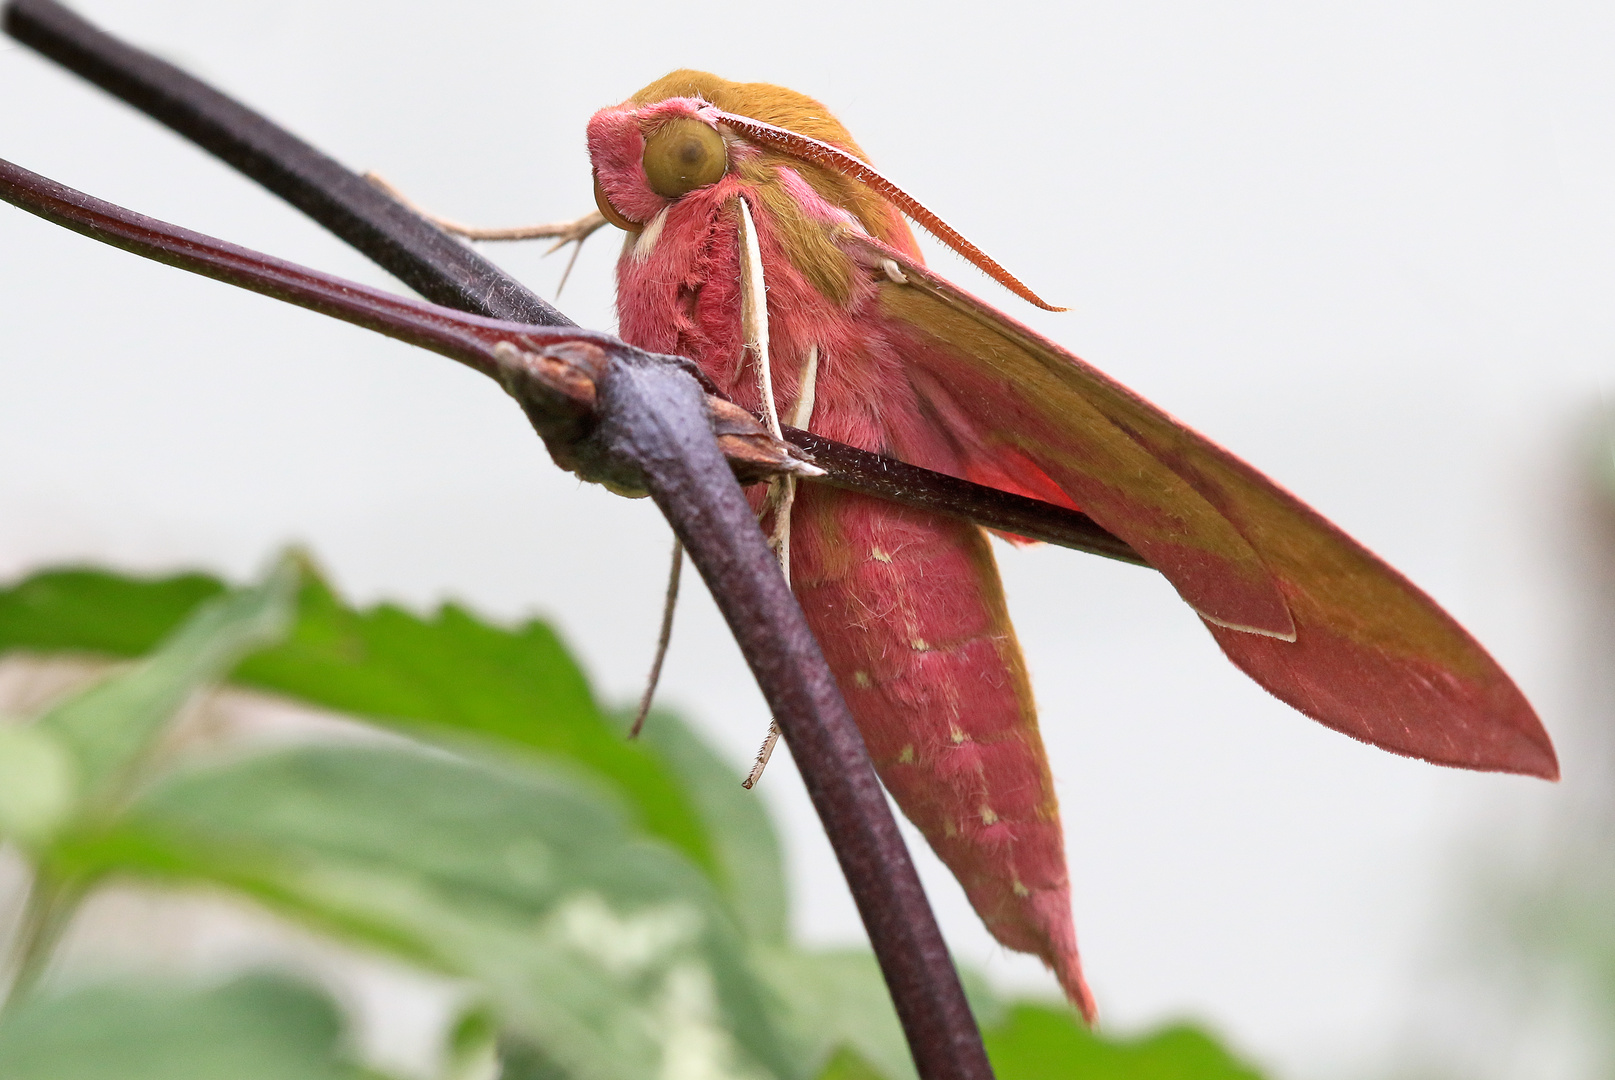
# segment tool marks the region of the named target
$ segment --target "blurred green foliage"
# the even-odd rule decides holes
[[[389,604],[359,612],[342,604],[305,559],[294,559],[301,578],[293,625],[281,641],[256,653],[235,671],[234,683],[280,693],[403,731],[437,739],[450,732],[481,734],[577,764],[613,783],[635,808],[640,827],[680,848],[699,864],[712,865],[705,832],[680,781],[659,755],[626,740],[604,722],[584,676],[550,627],[535,620],[512,630],[491,626],[450,604],[426,620]],[[194,574],[147,582],[93,570],[67,570],[38,574],[0,595],[0,650],[71,651],[125,657],[143,655],[178,628],[197,604],[226,592],[222,581]]]
[[[256,975],[206,991],[154,982],[97,986],[50,998],[20,1001],[0,1017],[0,1075],[10,1080],[360,1080],[364,1073],[343,1058],[341,1017],[333,1003],[315,991],[282,978]]]
[[[1073,1021],[1069,1011],[1025,1002],[1012,1007],[1001,1024],[988,1028],[983,1036],[999,1077],[1008,1080],[1063,1080],[1076,1076],[1088,1080],[1129,1080],[1138,1076],[1154,1080],[1260,1080],[1254,1071],[1238,1063],[1204,1033],[1186,1026],[1175,1026],[1137,1040],[1117,1041],[1096,1039]]]
[[[758,799],[739,788],[738,775],[677,718],[657,713],[639,743],[625,740],[623,716],[602,709],[554,631],[537,621],[506,630],[449,605],[427,619],[388,605],[359,611],[342,603],[303,557],[288,557],[256,588],[235,590],[199,574],[145,582],[89,569],[42,573],[0,593],[0,650],[132,659],[27,723],[0,725],[0,830],[29,855],[35,879],[9,953],[16,983],[0,1019],[0,1075],[9,1078],[311,1078],[377,1076],[357,1061],[342,1012],[320,993],[279,976],[251,976],[213,988],[154,982],[72,988],[38,978],[82,898],[113,878],[228,889],[311,929],[462,980],[472,991],[443,1051],[445,1080],[484,1074],[509,1080],[912,1079],[912,1065],[877,967],[867,951],[808,952],[791,944],[779,841]],[[1254,1080],[1256,1076],[1205,1035],[1184,1027],[1125,1042],[1090,1034],[1064,1006],[1002,1001],[967,973],[971,996],[1001,1080]],[[338,711],[407,738],[284,746],[227,755],[159,752],[167,725],[196,691],[225,679]]]

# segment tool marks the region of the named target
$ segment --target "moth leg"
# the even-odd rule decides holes
[[[363,174],[366,180],[381,191],[449,233],[473,240],[494,241],[508,241],[549,238],[557,241],[548,251],[553,252],[570,243],[579,243],[607,223],[598,209],[574,220],[515,227],[487,228],[467,225],[429,212],[405,196],[400,190],[374,171]]]
[[[504,228],[486,228],[467,225],[429,212],[408,198],[397,188],[374,171],[364,173],[364,178],[375,187],[447,232],[469,240],[488,241],[512,241],[534,239],[552,239],[556,242],[544,254],[552,254],[569,244],[576,244],[556,290],[558,296],[570,275],[584,241],[607,222],[598,210],[591,211],[575,220]]]
[[[791,513],[797,488],[797,477],[787,475],[774,477],[770,482],[768,497],[764,505],[765,512],[771,507],[774,513],[774,524],[770,542],[780,561],[786,581],[790,583],[790,553]],[[809,430],[814,405],[819,356],[817,345],[810,348],[798,380],[798,396],[788,419],[791,426],[804,430]]]
[[[644,692],[629,732],[629,739],[637,738],[641,732],[652,703],[669,646],[680,586],[681,573],[684,560],[684,551],[681,541],[674,538],[671,563],[658,642]]]
[[[739,213],[742,332],[746,345],[755,358],[759,393],[765,424],[774,438],[782,438],[782,432],[773,393],[764,271],[756,229],[748,204],[744,198],[737,198]],[[774,525],[768,541],[780,563],[787,585],[790,580],[790,511],[795,492],[795,482],[793,477],[775,477],[770,483],[761,514],[773,509]],[[780,735],[777,721],[772,720],[752,768],[741,784],[750,790],[758,780],[767,764]]]
[[[759,780],[769,761],[781,734],[777,721],[771,720],[770,725],[750,771],[742,783],[742,787],[750,791]]]
[[[769,503],[774,503],[775,531],[782,539],[776,550],[782,562],[782,570],[789,584],[789,526],[796,488],[796,477],[783,477],[777,486],[771,485],[768,499],[765,503],[765,513]],[[798,396],[790,417],[791,426],[809,431],[815,399],[816,382],[819,366],[819,353],[816,345],[810,348],[800,376]],[[757,782],[766,766],[781,734],[777,721],[772,722],[743,786],[749,790]]]
[[[794,405],[789,420],[790,425],[801,430],[809,430],[816,399],[816,382],[819,370],[819,347],[815,345],[810,348],[799,378],[799,388],[797,400]]]
[[[739,208],[741,300],[741,320],[745,349],[753,354],[763,421],[772,436],[777,439],[783,438],[773,390],[764,269],[755,226],[746,199],[736,198]],[[789,515],[776,512],[770,543],[789,583]],[[764,512],[778,506],[786,489],[794,491],[793,478],[776,477],[770,481],[768,495],[763,507]]]

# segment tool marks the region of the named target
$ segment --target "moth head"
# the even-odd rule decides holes
[[[644,105],[632,101],[598,112],[588,126],[588,143],[594,171],[596,203],[610,223],[631,232],[642,230],[663,209],[685,196],[720,182],[730,170],[730,147],[710,115],[710,106],[699,98],[682,96]]]
[[[723,115],[750,118],[828,143],[862,160],[862,152],[841,124],[818,101],[797,92],[771,84],[733,82],[705,72],[680,69],[652,83],[625,102],[597,113],[590,123],[588,141],[602,213],[618,227],[640,230],[669,204],[690,193],[713,185],[743,166],[748,183],[769,183],[774,165],[787,165],[804,177],[827,201],[853,214],[872,235],[907,246],[906,226],[884,199],[841,174],[756,143],[721,122]]]

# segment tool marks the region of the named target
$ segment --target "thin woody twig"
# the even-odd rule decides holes
[[[967,481],[830,440],[786,425],[783,430],[785,440],[808,453],[812,461],[826,472],[814,481],[841,489],[875,496],[963,520],[1017,536],[1145,567],[1150,565],[1125,542],[1081,512]]]

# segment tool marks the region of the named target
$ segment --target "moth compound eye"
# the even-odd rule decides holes
[[[630,222],[621,214],[608,199],[596,175],[594,182],[594,195],[597,208],[609,223],[627,232],[637,233],[645,227],[641,224]]]
[[[667,122],[647,138],[642,160],[648,182],[654,191],[668,199],[676,199],[692,191],[716,182],[728,170],[724,139],[709,126],[694,119],[681,118]]]

